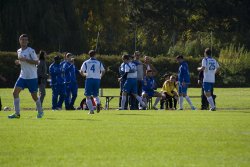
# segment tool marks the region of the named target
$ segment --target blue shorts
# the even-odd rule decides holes
[[[87,78],[85,81],[85,91],[84,95],[86,96],[90,96],[94,95],[92,96],[97,97],[99,94],[100,83],[100,79]]]
[[[16,82],[14,87],[19,87],[23,89],[28,88],[30,93],[36,93],[38,90],[38,80],[37,78],[33,79],[28,79],[18,78],[18,80]]]
[[[143,91],[142,94],[144,94],[144,93],[148,95],[149,97],[153,97],[155,93],[155,91]]]
[[[178,83],[178,93],[181,94],[187,94],[188,84],[184,84],[186,85],[184,86],[180,83]]]
[[[124,84],[123,89],[123,91],[128,93],[137,94],[138,93],[137,90],[137,79],[135,78],[127,78],[127,79]]]
[[[203,83],[203,88],[205,92],[211,92],[213,88],[214,83],[204,82]]]

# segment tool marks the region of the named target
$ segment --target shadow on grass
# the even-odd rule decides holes
[[[115,114],[118,115],[131,116],[151,116],[153,115],[145,114],[138,114],[132,113],[134,114]]]
[[[79,118],[68,118],[64,119],[63,117],[63,119],[57,118],[44,118],[42,119],[49,120],[67,120],[80,121],[101,121],[99,120],[91,119],[87,119],[81,118],[83,119]]]

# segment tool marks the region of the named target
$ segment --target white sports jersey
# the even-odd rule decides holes
[[[215,83],[215,71],[218,67],[219,69],[219,65],[216,60],[210,57],[205,57],[207,58],[203,58],[202,63],[202,67],[205,67],[204,71],[204,75],[203,82]]]
[[[84,62],[83,63],[80,70],[84,72],[85,74],[86,72],[86,78],[101,79],[101,72],[104,71],[105,71],[103,64],[99,61],[94,58],[91,58],[89,59]]]
[[[24,61],[20,61],[21,70],[20,75],[19,77],[25,79],[32,79],[37,78],[37,68],[35,64],[31,64]],[[38,60],[38,58],[35,52],[35,50],[29,47],[25,48],[27,49],[22,50],[22,48],[21,48],[17,50],[18,58],[23,57],[27,58],[25,59],[34,60]]]
[[[125,73],[128,72],[127,77],[128,78],[137,78],[137,69],[136,64],[132,63],[134,62],[130,62],[126,64],[125,67]]]

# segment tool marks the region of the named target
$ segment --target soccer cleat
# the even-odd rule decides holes
[[[210,108],[210,111],[216,111],[216,110],[215,106],[214,108]]]
[[[96,110],[97,108],[97,113],[99,113],[101,109],[101,105],[99,104],[97,104]]]
[[[43,117],[44,114],[43,110],[42,112],[38,112],[37,117],[38,119]]]
[[[191,110],[195,110],[197,109],[193,106],[192,105]]]
[[[178,110],[183,110],[183,108],[179,108]]]
[[[19,119],[20,117],[20,115],[15,113],[12,114],[7,117],[10,119]]]
[[[94,114],[94,111],[91,111],[87,114]]]

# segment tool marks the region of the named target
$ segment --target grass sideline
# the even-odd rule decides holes
[[[250,95],[250,88],[221,89],[214,90],[218,96],[217,101],[219,110],[215,112],[203,111],[199,110],[195,111],[188,110],[182,111],[156,111],[152,110],[140,111],[118,111],[114,110],[102,111],[98,114],[88,115],[86,111],[65,111],[53,112],[50,110],[45,110],[45,116],[42,120],[35,119],[36,113],[32,111],[26,112],[22,110],[20,120],[10,120],[6,117],[13,112],[0,112],[0,166],[92,166],[133,166],[137,167],[158,166],[195,166],[200,167],[213,166],[234,166],[247,167],[250,163],[250,107],[249,103]],[[21,102],[21,108],[35,108],[27,89],[20,94]],[[12,98],[11,89],[0,89],[0,94],[4,106],[12,106]],[[50,103],[51,95],[50,88],[48,89],[44,106],[48,109],[51,105]],[[118,89],[104,89],[104,95],[113,95],[113,93],[118,93]],[[199,95],[200,89],[189,89],[189,95]],[[191,99],[198,108],[200,104],[200,99]],[[116,107],[118,99],[114,99],[111,106]],[[83,98],[83,90],[79,90],[79,96]],[[76,104],[80,103],[79,97]]]

